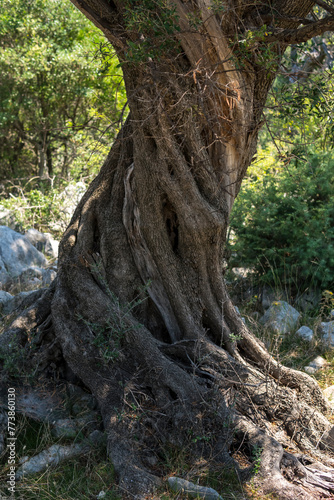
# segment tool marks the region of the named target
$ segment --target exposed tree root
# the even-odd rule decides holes
[[[56,345],[75,374],[90,389],[97,399],[108,436],[108,451],[124,491],[141,498],[162,484],[157,465],[162,448],[168,443],[189,448],[194,460],[200,457],[213,462],[235,466],[242,477],[242,471],[227,452],[232,444],[236,448],[238,441],[252,455],[256,470],[255,482],[263,493],[273,493],[282,499],[302,498],[307,499],[334,498],[334,472],[332,455],[325,438],[332,427],[322,413],[329,406],[314,381],[306,380],[312,391],[311,407],[309,403],[311,396],[303,394],[302,380],[309,377],[302,375],[294,388],[287,387],[248,361],[241,363],[224,350],[205,337],[168,344],[158,340],[128,312],[122,318],[124,333],[114,359],[105,363],[100,347],[93,344],[99,326],[73,316],[70,297],[64,295],[58,285],[53,304],[53,325],[51,325],[47,304],[54,293],[52,288],[7,331],[6,338],[15,334],[17,342],[26,348],[27,364],[38,362],[38,374],[51,375],[46,363],[55,362],[54,354]],[[112,321],[118,321],[122,312],[119,305],[106,294],[95,283],[97,296],[100,292],[98,312],[94,301],[95,313],[99,318],[99,325],[110,329]],[[58,369],[62,370],[62,376],[66,377],[61,360],[58,354]],[[197,438],[191,443],[192,435]],[[293,450],[294,454],[283,449]]]

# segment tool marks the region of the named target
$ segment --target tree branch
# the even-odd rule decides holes
[[[275,28],[268,27],[268,34],[265,35],[264,42],[280,42],[288,44],[296,44],[304,42],[314,37],[322,34],[327,31],[334,31],[334,15],[332,15],[308,25],[302,27],[298,29],[292,30],[288,29],[284,30],[275,30]],[[256,37],[253,38],[256,40]]]
[[[325,10],[333,15],[334,13],[334,7],[333,7],[329,5],[325,2],[322,0],[315,0],[315,3],[319,6],[323,8]]]

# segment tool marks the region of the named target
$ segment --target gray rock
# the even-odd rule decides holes
[[[47,263],[45,256],[34,247],[26,237],[5,226],[0,226],[0,288],[7,283],[13,278],[20,276],[26,269],[33,267],[45,267]]]
[[[85,444],[75,444],[68,446],[54,445],[26,461],[19,467],[16,473],[16,479],[19,480],[26,476],[42,472],[50,466],[55,466],[66,460],[83,454],[88,452],[90,448]]]
[[[304,369],[305,373],[306,372],[310,375],[311,375],[315,374],[318,370],[316,368],[309,366],[305,366]]]
[[[51,268],[50,268],[43,270],[43,275],[42,279],[43,281],[43,285],[46,286],[50,285],[55,278],[57,274],[55,270]]]
[[[298,323],[300,317],[300,313],[286,302],[284,301],[275,301],[266,312],[260,320],[261,324],[279,334],[285,334],[295,329]]]
[[[9,314],[10,308],[9,304],[13,298],[13,296],[9,293],[5,291],[1,290],[0,291],[0,315],[4,315]]]
[[[317,356],[314,360],[309,363],[309,365],[304,368],[305,371],[310,374],[314,374],[315,373],[327,365],[327,361],[323,358],[321,356]]]
[[[327,322],[321,322],[321,323],[318,329],[321,334],[323,335],[323,339],[328,342],[329,342],[331,347],[334,347],[334,321],[331,321]]]
[[[59,243],[54,239],[50,233],[42,233],[37,230],[32,228],[25,233],[25,237],[41,252],[42,252],[51,258],[57,258],[58,252]]]
[[[319,369],[324,368],[322,367],[326,366],[327,362],[323,357],[319,356],[317,356],[314,360],[309,363],[309,366]]]
[[[168,478],[168,484],[170,488],[174,491],[178,493],[182,493],[188,495],[193,498],[202,498],[206,500],[223,500],[223,498],[219,495],[217,491],[211,488],[197,485],[189,481],[173,476]]]
[[[59,242],[53,238],[51,234],[49,233],[43,233],[46,238],[46,243],[44,252],[48,257],[56,259],[58,256],[59,246]]]
[[[311,341],[313,338],[314,333],[313,330],[306,326],[303,326],[299,328],[296,333],[302,337],[306,340]]]

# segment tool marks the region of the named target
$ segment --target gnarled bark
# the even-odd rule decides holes
[[[237,440],[258,451],[263,491],[274,491],[281,498],[320,498],[334,491],[330,433],[331,426],[325,415],[330,409],[317,384],[309,376],[281,366],[245,326],[230,300],[223,279],[222,258],[230,212],[242,180],[255,152],[263,106],[286,43],[282,33],[304,30],[298,27],[313,6],[311,1],[282,2],[223,2],[225,10],[214,13],[206,0],[191,2],[173,1],[179,27],[172,36],[179,41],[172,50],[156,59],[129,60],[129,42],[141,44],[146,35],[127,27],[126,2],[97,0],[74,0],[75,4],[101,28],[114,46],[122,63],[129,101],[130,114],[100,172],[81,201],[61,242],[58,275],[51,306],[52,335],[68,366],[97,398],[109,440],[109,454],[125,491],[135,492],[140,497],[161,483],[153,464],[166,441],[184,445],[192,434],[206,438],[192,444],[193,458],[201,456],[239,469],[229,453],[232,442]],[[255,48],[244,57],[240,43],[233,36],[261,26],[267,15],[272,20],[271,40],[278,29],[280,42],[271,46],[274,63],[268,68],[261,58],[261,49],[267,42],[262,36]],[[191,28],[189,14],[200,15],[200,29]],[[39,337],[38,347],[45,352],[43,338]],[[305,456],[327,465],[325,470]],[[133,418],[133,404],[141,416]],[[293,456],[286,449],[305,454]]]

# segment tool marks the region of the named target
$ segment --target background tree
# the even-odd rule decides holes
[[[160,482],[156,466],[162,441],[182,445],[190,434],[202,437],[191,445],[192,460],[211,458],[214,462],[239,468],[229,453],[233,440],[258,450],[263,491],[276,493],[280,498],[317,498],[333,490],[331,425],[324,415],[330,408],[315,381],[305,374],[281,366],[246,327],[230,300],[223,279],[222,258],[231,208],[255,151],[265,102],[287,45],[301,43],[334,27],[333,9],[322,1],[325,9],[317,20],[312,13],[314,1],[237,2],[138,0],[121,1],[75,0],[75,4],[104,32],[116,51],[122,66],[130,108],[129,116],[101,170],[77,208],[61,243],[57,283],[0,338],[2,346],[27,346],[32,338],[34,367],[39,359],[41,372],[50,359],[65,371],[64,363],[96,396],[108,435],[108,451],[123,488],[142,498]],[[133,420],[133,404],[141,407],[141,418]]]
[[[92,149],[102,147],[103,151],[97,162],[106,154],[105,147],[112,139],[117,129],[117,120],[120,111],[125,104],[125,97],[120,88],[122,81],[120,71],[116,69],[117,61],[110,57],[102,64],[99,55],[99,45],[105,42],[97,30],[70,4],[48,0],[10,2],[2,0],[0,19],[0,69],[1,73],[0,94],[0,180],[37,176],[42,179],[69,179],[71,163],[74,175],[87,174]],[[107,118],[103,113],[104,105],[111,110]]]

